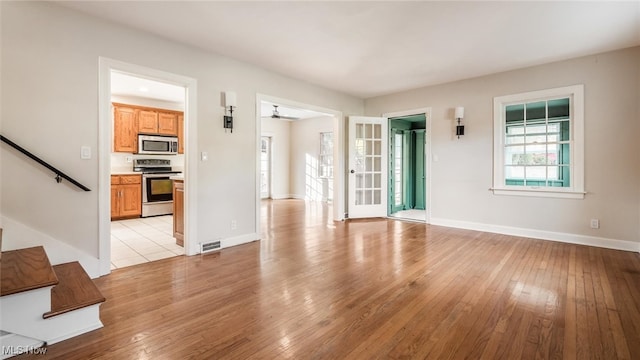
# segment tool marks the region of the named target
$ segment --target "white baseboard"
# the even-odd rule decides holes
[[[289,199],[294,199],[311,201],[315,201],[328,202],[333,200],[331,199],[326,198],[318,199],[313,199],[304,195],[296,194],[288,194],[284,195],[274,195],[270,198],[274,200]]]
[[[53,337],[49,338],[47,341],[48,345],[54,344],[101,328],[103,327],[103,325],[99,318],[99,308],[101,304],[97,304],[86,308],[75,310],[73,312],[80,312],[84,311],[86,313],[77,315],[74,314],[76,319],[82,316],[84,325],[81,327],[76,326],[75,328],[71,325],[72,331],[62,334],[58,333]],[[70,323],[74,325],[74,320]]]
[[[252,242],[260,239],[260,235],[259,237],[258,234],[254,233],[249,233],[251,234],[247,234],[221,240],[221,248],[225,248],[239,245]]]
[[[98,259],[60,240],[41,232],[13,219],[0,214],[0,219],[3,229],[3,240],[2,251],[13,250],[37,246],[43,246],[52,265],[75,261],[79,261],[83,268],[91,278],[96,278],[100,276],[100,263]]]
[[[226,248],[243,244],[248,243],[255,241],[260,240],[260,237],[255,233],[249,233],[251,234],[246,234],[234,237],[223,239],[218,239],[212,240],[209,242],[220,241],[220,248],[212,251],[218,251]]]
[[[292,198],[294,196],[291,194],[272,194],[271,199],[275,200],[288,199]]]
[[[46,349],[41,349],[45,344],[43,341],[11,333],[3,333],[0,337],[0,359],[5,359],[25,353],[42,355],[46,354]]]
[[[547,240],[612,249],[636,252],[640,252],[640,243],[626,240],[613,239],[574,234],[523,228],[512,227],[500,225],[487,224],[447,219],[431,217],[430,224],[435,225],[501,234]]]

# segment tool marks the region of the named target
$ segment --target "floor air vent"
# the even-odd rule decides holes
[[[221,245],[220,241],[213,241],[215,242],[203,243],[201,245],[201,253],[209,252],[220,248],[222,246]]]

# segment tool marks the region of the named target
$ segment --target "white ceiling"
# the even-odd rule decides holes
[[[111,72],[111,91],[112,95],[140,97],[160,100],[184,104],[185,100],[185,88],[178,86],[151,80],[146,79],[117,72]]]
[[[527,1],[499,2],[467,1],[401,2],[397,1],[263,2],[239,1],[210,2],[182,1],[63,1],[62,5],[216,53],[251,63],[270,70],[325,87],[364,98],[545,63],[622,48],[640,45],[640,1],[614,2],[610,1],[588,2]]]
[[[111,72],[111,93],[112,95],[152,99],[184,104],[185,98],[185,91],[184,87],[169,84],[117,72]],[[273,115],[274,105],[278,105],[278,112],[282,120],[293,120],[315,118],[331,115],[315,111],[284,105],[266,101],[262,101],[261,106],[261,116],[266,117],[270,117]]]
[[[261,117],[270,117],[273,115],[274,105],[278,105],[278,113],[283,120],[293,120],[315,118],[321,117],[332,116],[331,115],[307,109],[298,108],[287,105],[278,104],[271,102],[266,101],[262,101],[261,106]]]

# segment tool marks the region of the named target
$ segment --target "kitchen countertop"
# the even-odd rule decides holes
[[[170,176],[171,181],[172,180],[175,180],[184,181],[184,174],[180,173],[181,174],[177,174]]]
[[[111,171],[111,175],[139,175],[142,173],[140,172],[136,172],[131,170],[125,171],[127,170],[124,170],[120,171]]]

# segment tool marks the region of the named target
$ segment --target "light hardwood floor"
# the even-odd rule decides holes
[[[31,358],[90,359],[245,359],[249,358],[338,359],[401,358],[413,359],[517,359],[521,358],[608,359],[640,358],[640,254],[383,219],[333,223],[327,207],[295,200],[263,201],[263,240],[200,256],[171,258],[116,270],[96,282],[107,299],[100,310],[104,328],[48,347],[47,355]]]

